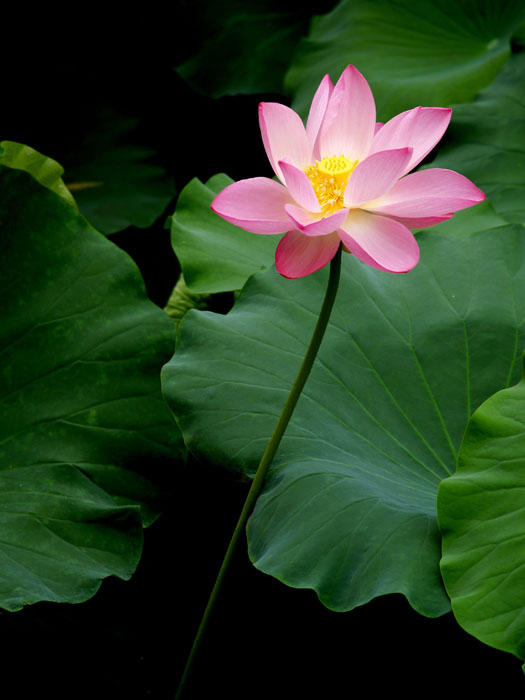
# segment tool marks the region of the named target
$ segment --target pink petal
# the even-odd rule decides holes
[[[370,153],[399,148],[407,146],[413,148],[413,154],[403,174],[413,169],[434,147],[442,137],[450,121],[452,109],[417,107],[401,113],[393,118],[382,127],[376,134],[373,141]]]
[[[387,218],[390,218],[401,223],[409,229],[412,230],[420,229],[436,225],[453,217],[453,212],[442,216],[414,218],[390,216]]]
[[[402,178],[384,195],[366,204],[366,209],[378,213],[407,218],[440,217],[476,204],[485,199],[485,194],[469,180],[455,171],[436,168],[416,172]]]
[[[348,214],[348,209],[342,209],[328,216],[324,217],[320,215],[313,215],[301,208],[292,204],[286,204],[285,209],[294,225],[294,227],[301,231],[304,235],[313,236],[326,235],[336,231],[346,218]]]
[[[385,217],[372,215],[360,210],[353,210],[338,231],[339,236],[347,249],[363,262],[378,269],[390,272],[407,272],[415,266],[419,259],[419,249],[413,234],[404,226],[400,223]]]
[[[311,163],[311,151],[302,120],[296,113],[287,106],[277,103],[260,103],[259,108],[259,120],[263,142],[269,160],[277,176],[284,182],[284,178],[278,162],[285,158],[302,170]]]
[[[293,279],[308,275],[324,267],[334,256],[340,244],[339,236],[335,233],[326,236],[308,237],[297,231],[290,231],[280,241],[276,250],[276,268],[282,276]]]
[[[345,191],[344,204],[348,207],[358,207],[371,200],[376,199],[389,190],[397,181],[403,172],[406,165],[412,156],[412,148],[399,149],[377,152],[361,161],[352,172]]]
[[[369,153],[374,134],[376,113],[374,99],[367,81],[355,67],[350,65],[345,69],[335,87],[330,98],[321,129],[320,138],[320,155],[324,157],[342,154],[352,160],[360,160],[366,157]]]
[[[375,136],[380,129],[384,126],[384,123],[378,122],[377,122],[375,126],[374,135]]]
[[[301,206],[310,211],[315,212],[321,212],[321,207],[313,189],[312,183],[304,172],[285,160],[280,160],[279,165],[282,171],[285,182],[291,195]]]
[[[308,117],[306,127],[306,132],[312,151],[312,155],[313,159],[319,159],[319,147],[318,140],[319,130],[327,108],[328,102],[334,88],[333,83],[327,73],[322,80],[313,98]]]
[[[290,229],[290,221],[284,208],[286,204],[291,203],[292,199],[284,186],[268,178],[259,177],[239,181],[228,186],[214,198],[211,206],[212,210],[224,219],[250,232],[266,234],[276,234],[285,232]]]

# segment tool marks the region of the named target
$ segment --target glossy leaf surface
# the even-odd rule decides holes
[[[186,283],[192,292],[203,293],[212,293],[240,289],[251,274],[272,264],[279,236],[265,235],[255,235],[229,223],[213,212],[210,208],[213,198],[233,181],[226,174],[216,174],[203,185],[196,177],[183,189],[177,201],[176,211],[172,218],[171,228],[173,248],[180,262]]]
[[[149,162],[154,153],[151,149],[138,147],[115,148],[94,162],[84,164],[68,171],[68,183],[74,194],[81,211],[92,224],[103,233],[110,234],[132,226],[143,228],[150,227],[162,213],[174,195],[174,189],[163,169]]]
[[[457,473],[440,484],[438,496],[438,515],[443,538],[442,572],[456,618],[465,629],[485,643],[525,659],[525,534],[523,524],[525,481],[525,381],[523,377],[520,383],[493,395],[476,410],[468,426],[459,452]]]
[[[525,92],[524,87],[525,65],[525,54],[517,54],[512,57],[492,84],[480,93],[473,103],[454,106],[453,118],[448,137],[453,140],[432,163],[430,167],[440,167],[456,170],[475,182],[488,196],[499,214],[510,222],[525,222]]]
[[[75,200],[65,185],[62,178],[64,171],[63,167],[56,161],[40,153],[34,149],[26,145],[10,141],[2,141],[0,144],[0,164],[15,169],[23,170],[31,175],[44,186],[60,195],[63,199],[76,208]]]
[[[349,63],[355,64],[369,82],[375,97],[380,121],[385,121],[401,111],[420,105],[445,107],[453,103],[471,101],[479,90],[490,84],[510,55],[510,36],[524,18],[525,9],[519,0],[503,3],[493,0],[482,3],[473,0],[455,1],[422,0],[416,4],[411,0],[343,0],[329,14],[314,19],[309,36],[300,43],[286,78],[286,84],[295,97],[293,107],[306,117],[313,91],[326,72],[335,80]]]
[[[256,566],[290,585],[315,589],[325,606],[345,611],[387,592],[403,592],[416,610],[434,617],[450,608],[439,574],[440,537],[436,521],[435,499],[439,482],[454,471],[457,452],[466,423],[474,410],[492,393],[514,381],[519,371],[516,358],[525,339],[520,308],[525,292],[525,231],[517,225],[454,238],[428,231],[418,235],[422,253],[419,265],[407,275],[389,275],[364,266],[350,256],[344,256],[342,280],[332,318],[317,360],[276,457],[269,480],[249,524],[250,554]],[[190,311],[180,326],[175,356],[163,371],[163,388],[192,452],[219,465],[253,473],[272,431],[311,336],[326,284],[326,270],[301,280],[285,280],[270,269],[249,279],[234,310],[227,316]]]
[[[253,0],[249,3],[239,0],[226,0],[219,4],[210,2],[200,6],[198,14],[194,10],[194,5],[189,5],[190,24],[196,22],[201,42],[195,54],[177,67],[178,73],[196,89],[212,97],[220,97],[225,95],[283,91],[283,79],[299,39],[306,34],[312,11],[308,2],[297,3],[292,0]]]
[[[144,136],[139,132],[140,121],[112,109],[98,115],[90,131],[79,138],[72,151],[64,162],[66,182],[73,193],[81,212],[97,230],[105,234],[115,233],[131,226],[146,228],[150,226],[162,215],[175,193],[174,183],[164,169],[155,162],[157,152],[144,142]]]
[[[146,525],[155,517],[157,492],[143,471],[145,461],[150,470],[181,454],[180,436],[160,395],[159,369],[172,350],[174,332],[170,320],[147,299],[140,275],[128,256],[90,227],[82,216],[53,192],[41,186],[25,172],[0,166],[0,224],[3,232],[0,282],[2,303],[0,397],[0,496],[2,522],[0,606],[12,609],[41,600],[79,602],[95,594],[102,578],[112,574],[128,579],[139,560],[142,537],[141,518]]]

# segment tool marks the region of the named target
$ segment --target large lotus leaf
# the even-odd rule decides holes
[[[26,145],[9,141],[2,141],[0,144],[0,164],[7,166],[11,168],[23,170],[29,173],[34,177],[42,184],[58,194],[74,207],[76,207],[75,201],[62,179],[64,170],[60,164],[51,158],[45,156],[34,149]]]
[[[191,29],[192,21],[198,23],[193,34],[201,38],[201,45],[196,53],[177,68],[178,73],[196,89],[212,97],[242,93],[273,92],[283,92],[283,76],[288,67],[299,39],[306,34],[312,12],[311,3],[303,2],[299,4],[293,0],[252,0],[248,3],[243,0],[224,0],[220,3],[206,2],[196,14],[194,3],[186,5],[192,15],[185,22]]]
[[[452,218],[442,222],[433,227],[433,231],[437,231],[451,237],[458,237],[469,236],[475,232],[482,231],[506,225],[505,219],[498,215],[489,200],[485,199],[484,201],[472,207],[456,212]]]
[[[454,107],[452,124],[447,136],[454,140],[442,150],[431,166],[457,170],[474,181],[487,194],[499,214],[510,222],[525,222],[525,53],[512,56],[498,77],[487,89],[483,90],[472,104],[458,105]]]
[[[30,469],[15,466],[0,471],[0,520],[2,528],[2,542],[0,546],[0,559],[2,563],[2,575],[0,579],[0,607],[10,610],[18,610],[23,604],[44,601],[81,603],[95,594],[103,578],[114,574],[128,580],[133,573],[140,557],[142,545],[142,528],[137,507],[117,506],[114,500],[73,466],[56,464],[33,465]]]
[[[105,576],[112,574],[127,578],[136,566],[141,548],[140,514],[146,523],[152,519],[154,487],[145,479],[144,462],[151,468],[180,453],[180,437],[160,393],[159,368],[172,351],[174,330],[168,318],[147,299],[140,275],[128,256],[98,233],[72,207],[25,172],[0,166],[0,221],[2,244],[0,286],[2,303],[0,397],[0,499],[2,515],[0,606],[12,609],[40,600],[79,602],[94,594]]]
[[[132,226],[147,228],[162,214],[175,193],[174,187],[165,170],[150,161],[156,153],[151,149],[136,146],[116,147],[92,160],[67,170],[68,185],[74,193],[80,210],[97,229],[106,234],[110,234]]]
[[[223,220],[209,208],[213,198],[234,181],[225,174],[217,174],[203,184],[195,177],[182,191],[178,199],[175,213],[172,218],[171,226],[173,247],[180,262],[186,283],[191,291],[199,293],[212,293],[240,289],[251,274],[273,264],[275,250],[279,237],[264,235],[255,236]]]
[[[513,0],[503,3],[498,0],[419,0],[342,0],[331,13],[313,20],[309,37],[301,42],[285,80],[286,85],[294,95],[294,108],[305,116],[316,87],[326,72],[335,80],[349,63],[353,63],[365,76],[373,89],[379,116],[383,121],[406,109],[419,105],[443,106],[472,100],[478,91],[490,84],[509,56],[511,34],[525,16],[525,8],[521,0]]]
[[[459,452],[457,473],[440,484],[437,501],[439,522],[443,537],[442,575],[458,622],[469,632],[487,644],[525,659],[525,533],[524,529],[525,457],[525,378],[520,383],[495,394],[480,406],[470,420]]]
[[[384,593],[403,592],[418,611],[433,617],[450,608],[439,574],[440,543],[435,504],[438,483],[454,471],[460,440],[470,415],[488,396],[517,378],[516,356],[525,339],[521,310],[525,291],[525,229],[515,225],[455,238],[427,231],[419,235],[422,262],[407,275],[390,275],[363,265],[350,256],[343,256],[342,280],[334,311],[318,358],[274,462],[273,469],[249,524],[250,554],[256,566],[292,586],[314,588],[325,605],[336,610],[348,610]],[[166,397],[179,422],[191,452],[217,464],[253,472],[272,431],[303,356],[319,310],[327,278],[327,270],[297,281],[284,280],[271,268],[250,278],[229,316],[190,310],[180,326],[175,356],[162,372]]]
[[[144,142],[144,135],[139,131],[140,121],[126,116],[113,109],[105,109],[97,115],[91,131],[78,140],[64,161],[65,179],[77,202],[80,210],[97,230],[105,234],[115,233],[131,226],[146,228],[150,226],[160,217],[175,194],[173,181],[164,169],[155,163],[156,152]]]

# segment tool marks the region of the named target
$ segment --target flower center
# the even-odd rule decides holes
[[[348,180],[358,161],[352,161],[341,154],[339,155],[325,157],[320,161],[316,161],[316,164],[308,166],[304,171],[310,180],[322,210],[322,214],[331,214],[344,207],[344,193]]]

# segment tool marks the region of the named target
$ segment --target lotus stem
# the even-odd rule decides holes
[[[309,345],[297,376],[258,467],[224,558],[205,610],[184,670],[175,699],[180,700],[184,694],[194,669],[196,660],[207,625],[218,595],[242,534],[264,484],[268,470],[273,460],[313,365],[326,330],[338,289],[340,274],[342,245],[330,263],[330,274],[323,304]]]

